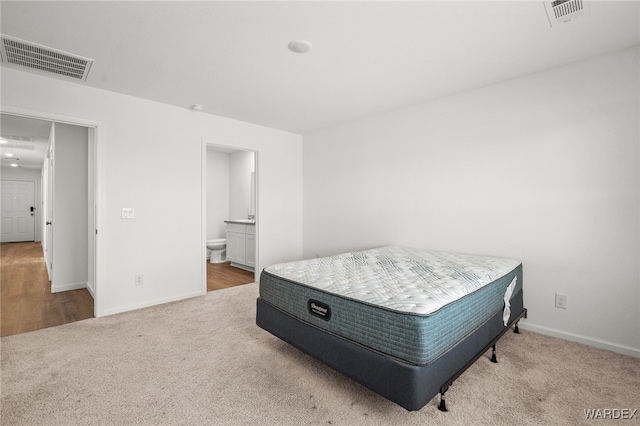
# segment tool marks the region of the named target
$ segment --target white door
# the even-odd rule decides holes
[[[31,181],[20,181],[2,180],[1,191],[2,195],[1,220],[1,242],[12,242],[35,241],[35,182]]]

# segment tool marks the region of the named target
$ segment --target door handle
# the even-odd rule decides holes
[[[32,213],[35,211],[35,207],[33,206],[32,207],[31,205],[30,210]]]
[[[53,223],[49,221],[46,221],[45,223],[46,225],[50,225]]]

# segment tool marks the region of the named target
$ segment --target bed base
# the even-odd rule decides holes
[[[440,406],[446,411],[444,395],[453,382],[474,362],[491,348],[504,333],[527,314],[523,306],[522,290],[511,299],[511,316],[507,327],[503,325],[502,311],[498,312],[439,358],[427,365],[413,365],[325,331],[289,315],[258,298],[256,320],[257,325],[267,331],[386,398],[410,411],[419,410],[440,392],[441,396]]]

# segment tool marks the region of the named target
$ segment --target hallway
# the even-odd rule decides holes
[[[94,309],[93,299],[87,289],[74,290],[52,294],[41,243],[37,242],[21,242],[17,243],[0,243],[0,260],[1,264],[0,279],[1,285],[0,298],[0,336],[13,335],[64,324],[93,317]]]

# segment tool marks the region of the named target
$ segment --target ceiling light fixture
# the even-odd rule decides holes
[[[15,163],[11,163],[10,166],[13,167],[19,167],[19,165]]]
[[[190,108],[194,111],[203,111],[204,107],[203,105],[199,104],[192,104]]]
[[[306,53],[310,51],[312,47],[312,45],[309,41],[303,40],[294,40],[294,41],[289,42],[288,47],[291,52],[298,53]]]
[[[8,140],[4,139],[5,138],[0,138],[0,144],[4,144],[8,143]]]
[[[4,156],[7,157],[12,157],[15,155],[12,153],[5,153]]]

